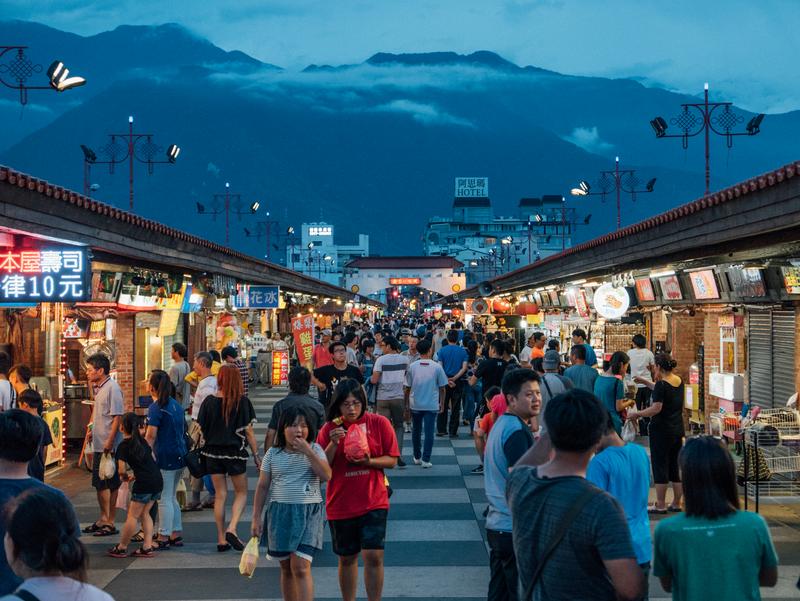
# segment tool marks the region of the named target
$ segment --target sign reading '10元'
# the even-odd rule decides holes
[[[89,269],[86,249],[76,247],[53,247],[36,250],[8,250],[0,253],[0,302],[10,303],[51,302],[65,302],[86,301],[90,295],[87,280]]]

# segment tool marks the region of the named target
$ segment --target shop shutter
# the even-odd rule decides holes
[[[772,313],[768,311],[749,312],[748,325],[748,381],[749,399],[752,404],[765,408],[771,408],[773,395],[773,365],[772,332]]]
[[[783,407],[790,396],[795,393],[795,372],[794,368],[795,346],[795,314],[793,310],[773,311],[772,316],[772,408]]]

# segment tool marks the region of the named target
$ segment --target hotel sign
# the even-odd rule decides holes
[[[89,263],[86,249],[77,247],[50,247],[37,250],[21,249],[0,252],[0,302],[10,303],[63,302],[76,302],[90,300]]]
[[[488,198],[489,194],[489,186],[487,177],[457,177],[455,180],[455,198]]]

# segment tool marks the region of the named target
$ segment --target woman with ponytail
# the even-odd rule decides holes
[[[92,585],[85,583],[88,554],[80,539],[80,529],[74,509],[61,492],[45,487],[38,487],[24,492],[9,503],[5,515],[6,527],[5,550],[7,560],[14,573],[24,581],[13,594],[2,598],[2,601],[47,601],[53,599],[68,599],[72,601],[113,601],[112,597]]]
[[[683,490],[678,461],[685,433],[683,420],[684,384],[679,376],[673,372],[678,363],[665,353],[655,357],[655,383],[640,377],[633,378],[638,383],[642,383],[652,390],[650,407],[643,410],[630,412],[629,417],[650,417],[649,433],[650,441],[651,461],[656,492],[656,504],[649,509],[650,513],[663,514],[670,512],[680,512]],[[669,482],[672,484],[673,498],[671,505],[666,506],[666,493]]]
[[[167,372],[160,370],[153,370],[149,380],[149,391],[153,401],[148,410],[147,425],[145,439],[154,451],[157,465],[161,472],[163,483],[162,495],[158,502],[159,526],[157,538],[154,542],[158,549],[165,549],[170,546],[183,547],[181,510],[175,494],[185,466],[183,458],[187,452],[184,432],[186,428],[183,408],[175,398],[174,386]]]

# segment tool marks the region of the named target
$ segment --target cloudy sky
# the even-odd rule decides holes
[[[618,77],[636,76],[676,90],[697,93],[708,80],[714,90],[752,111],[777,112],[800,109],[800,81],[793,66],[800,54],[800,13],[798,0],[605,0],[347,0],[29,0],[0,0],[0,17],[32,20],[87,36],[125,24],[180,23],[227,50],[239,49],[267,62],[298,70],[309,64],[336,64],[360,62],[376,52],[415,52],[450,50],[465,53],[481,49],[492,50],[519,64],[530,64],[566,73]]]

